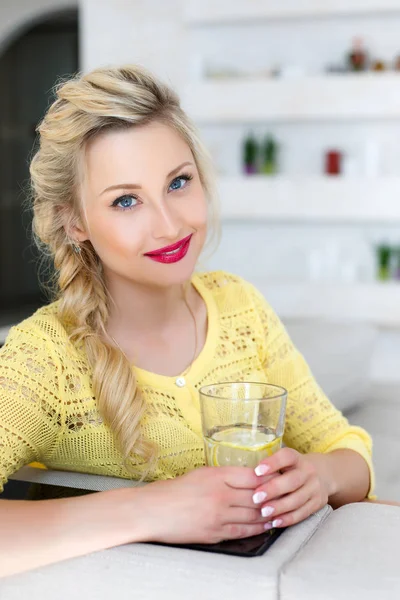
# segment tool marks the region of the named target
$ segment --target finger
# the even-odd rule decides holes
[[[255,505],[259,504],[265,500],[267,496],[263,493],[254,499],[255,492],[254,488],[252,489],[245,489],[231,488],[229,494],[229,505],[233,507],[234,506],[243,507],[254,508]],[[280,475],[275,475],[271,476],[262,478],[263,484],[265,483]],[[260,478],[258,478],[257,483],[260,484]]]
[[[240,489],[250,489],[254,490],[254,488],[260,485],[260,478],[255,474],[254,469],[246,467],[236,467],[233,466],[229,467],[218,467],[219,472],[222,477],[227,485],[233,488]]]
[[[233,524],[231,523],[224,526],[222,530],[222,540],[235,539],[240,539],[254,536],[263,533],[267,530],[272,528],[272,524],[268,523],[250,524]]]
[[[255,509],[255,504],[253,500],[254,489],[232,489],[229,493],[229,507],[237,507],[248,508]]]
[[[267,499],[270,500],[274,498],[278,498],[284,495],[294,492],[305,485],[309,475],[302,469],[293,469],[276,477],[265,484],[259,486],[255,489],[254,500],[260,500],[263,494],[265,495],[264,500],[261,500],[261,502]]]
[[[253,506],[253,508],[233,507],[226,511],[226,516],[224,516],[223,521],[224,524],[254,524],[266,522],[272,520],[269,518],[264,518],[261,513],[260,509]]]
[[[311,498],[306,504],[294,511],[280,515],[278,518],[274,519],[271,523],[273,528],[279,528],[291,526],[304,520],[312,514],[321,508],[315,498]]]
[[[270,502],[268,502],[261,507],[261,516],[275,519],[280,515],[295,511],[306,504],[316,495],[314,486],[310,484],[300,488],[295,492],[282,497],[277,500]]]
[[[257,476],[275,473],[285,469],[296,467],[298,465],[302,455],[293,449],[289,448],[284,448],[277,451],[276,453],[265,459],[256,467],[255,472]]]

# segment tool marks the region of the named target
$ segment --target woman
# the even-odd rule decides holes
[[[0,501],[2,554],[0,563],[3,576],[104,548],[135,541],[210,542],[258,534],[271,527],[286,527],[306,518],[329,501],[335,507],[367,498],[373,487],[370,436],[360,428],[351,427],[320,390],[276,315],[253,286],[238,277],[221,272],[193,274],[203,246],[215,227],[213,174],[208,156],[174,92],[139,67],[97,70],[62,84],[39,129],[40,146],[31,163],[35,235],[46,254],[54,258],[57,299],[12,329],[0,354],[0,477],[3,482],[23,465],[37,460],[50,468],[146,479],[152,483],[142,488],[126,488],[80,497],[37,501]],[[254,470],[242,467],[205,468],[197,389],[207,383],[238,380],[267,381],[289,389],[284,447]]]

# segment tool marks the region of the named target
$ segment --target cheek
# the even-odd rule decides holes
[[[126,211],[126,214],[122,212],[114,215],[113,218],[104,218],[97,216],[92,219],[91,238],[94,247],[101,259],[103,254],[107,254],[115,252],[122,256],[125,253],[131,257],[135,251],[139,251],[143,244],[143,227],[136,227],[130,211]]]
[[[195,229],[200,231],[206,229],[207,225],[208,217],[208,207],[206,199],[203,192],[201,192],[192,199],[192,202],[188,203],[185,208],[186,218],[187,222]]]

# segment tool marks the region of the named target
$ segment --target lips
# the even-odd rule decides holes
[[[144,254],[151,260],[160,263],[167,264],[171,264],[176,263],[182,260],[186,255],[189,249],[192,237],[192,234],[182,240],[170,246],[165,247],[155,251]]]
[[[192,234],[190,234],[190,235],[176,243],[172,245],[153,251],[146,253],[145,256],[155,257],[158,256],[164,255],[168,253],[176,251],[187,244],[190,240],[192,236]]]

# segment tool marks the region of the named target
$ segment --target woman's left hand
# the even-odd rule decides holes
[[[327,504],[330,493],[330,484],[327,480],[324,465],[325,456],[316,454],[304,455],[291,448],[284,448],[261,462],[255,471],[257,475],[266,475],[271,476],[270,480],[256,488],[253,497],[254,503],[260,507],[261,512],[264,517],[271,517],[272,527],[283,527],[290,526],[302,521]]]

